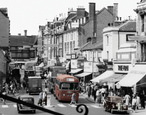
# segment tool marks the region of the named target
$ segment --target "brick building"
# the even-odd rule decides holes
[[[101,58],[101,52],[103,48],[102,48],[103,43],[103,39],[102,32],[105,27],[108,27],[108,25],[113,25],[114,23],[115,18],[117,18],[117,3],[114,3],[114,6],[108,6],[108,8],[103,8],[99,11],[96,12],[95,3],[90,3],[89,8],[89,21],[85,24],[81,26],[80,27],[81,32],[80,37],[80,46],[84,45],[85,46],[81,48],[82,54],[86,57],[88,61],[94,61],[98,62],[98,58]],[[85,45],[83,44],[87,44]]]

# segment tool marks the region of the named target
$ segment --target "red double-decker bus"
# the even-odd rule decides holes
[[[79,95],[79,81],[77,77],[76,79],[76,77],[65,74],[61,74],[63,75],[58,75],[56,79],[55,86],[55,94],[56,98],[60,101],[71,101],[71,97],[73,93],[74,91],[76,95],[76,100],[78,103]]]

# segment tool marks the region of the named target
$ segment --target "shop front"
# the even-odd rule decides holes
[[[125,77],[126,74],[116,73],[114,73],[114,74],[106,78],[101,80],[100,82],[103,84],[106,83],[108,85],[108,89],[113,88],[111,89],[115,90],[115,84]]]
[[[126,76],[117,83],[117,85],[121,86],[122,87],[129,87],[133,89],[133,93],[134,93],[138,92],[142,89],[146,91],[146,76],[145,78],[146,74],[146,64],[142,63],[137,64],[139,63],[135,64],[135,66],[133,66]]]
[[[78,78],[78,79],[86,84],[87,83],[89,83],[92,78],[93,64],[93,62],[86,62],[88,61],[84,62],[84,72],[79,74],[77,74],[74,76]]]

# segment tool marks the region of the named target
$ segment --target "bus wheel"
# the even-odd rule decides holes
[[[56,97],[55,92],[54,95],[53,93],[54,97]]]

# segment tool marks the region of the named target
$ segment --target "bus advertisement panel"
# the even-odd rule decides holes
[[[71,98],[74,91],[76,95],[76,102],[78,102],[79,96],[79,81],[77,77],[76,79],[76,77],[65,74],[61,74],[63,75],[58,75],[56,79],[55,86],[55,94],[56,98],[60,101],[71,101]]]

